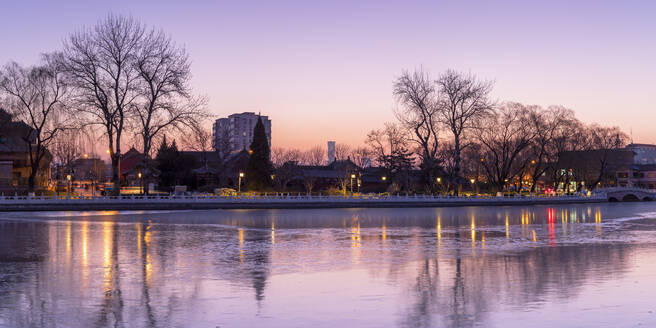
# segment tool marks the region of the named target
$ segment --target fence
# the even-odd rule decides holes
[[[515,202],[520,203],[524,202],[593,201],[606,200],[606,196],[601,193],[588,196],[573,195],[561,196],[516,196],[512,197],[478,196],[464,196],[460,197],[427,195],[387,195],[371,194],[347,196],[295,194],[285,193],[274,193],[274,194],[222,196],[208,194],[188,195],[154,195],[150,196],[140,195],[105,196],[11,196],[0,196],[0,204],[100,204],[104,203],[121,204],[138,203],[142,204],[159,203],[253,203],[261,204],[266,203],[396,203],[448,203],[459,202],[492,203],[497,202],[510,203]]]

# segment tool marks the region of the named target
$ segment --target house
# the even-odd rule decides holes
[[[220,167],[218,153],[215,151],[180,151],[180,155],[195,159],[192,161],[197,164],[193,167],[192,172],[195,177],[195,186],[197,187],[210,186],[215,187],[219,185],[220,179],[220,172],[218,168]]]
[[[28,142],[34,142],[35,138],[33,134],[33,129],[21,121],[12,121],[12,115],[0,108],[0,192],[26,192],[28,188],[28,179],[31,170],[30,161],[30,146]],[[45,189],[49,186],[50,166],[52,155],[46,150],[46,154],[39,164],[39,166],[35,181],[37,189]]]
[[[309,193],[315,190],[324,190],[332,187],[344,190],[349,190],[358,191],[358,185],[362,183],[362,175],[363,169],[358,166],[349,159],[344,160],[336,160],[327,165],[300,165],[295,162],[290,162],[286,163],[279,168],[276,173],[280,185],[285,189],[290,188],[296,190],[304,190]]]
[[[74,176],[75,180],[84,181],[107,181],[111,180],[111,167],[106,163],[100,159],[96,157],[90,157],[86,154],[80,158],[76,159],[73,163],[73,168]]]
[[[119,168],[121,184],[124,186],[140,186],[151,180],[150,178],[159,176],[159,171],[155,168],[156,164],[151,158],[147,158],[133,147],[131,147],[127,152],[121,155],[120,159]]]

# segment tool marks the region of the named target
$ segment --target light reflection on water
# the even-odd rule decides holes
[[[656,273],[652,258],[656,255],[656,206],[647,203],[578,205],[551,207],[498,207],[423,209],[381,209],[159,212],[93,212],[78,216],[73,213],[4,213],[0,221],[0,327],[238,327],[261,326],[295,327],[318,326],[494,327],[557,326],[656,326],[656,307],[651,299],[656,285],[651,279]]]

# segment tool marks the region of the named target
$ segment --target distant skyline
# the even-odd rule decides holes
[[[41,53],[61,49],[62,41],[71,33],[84,26],[91,26],[110,13],[131,15],[149,26],[164,30],[178,43],[184,44],[192,60],[193,85],[195,92],[209,96],[209,110],[218,117],[249,111],[268,115],[272,121],[272,146],[307,148],[334,140],[339,143],[362,144],[368,131],[382,127],[384,122],[393,121],[396,103],[392,95],[392,82],[402,71],[422,67],[434,76],[449,68],[472,73],[496,82],[492,95],[496,99],[546,106],[559,104],[572,109],[583,122],[618,126],[632,135],[635,142],[656,144],[656,89],[656,41],[655,2],[556,1],[528,3],[524,1],[476,2],[472,1],[178,1],[4,1],[0,5],[0,65],[12,59],[27,66],[36,63]]]

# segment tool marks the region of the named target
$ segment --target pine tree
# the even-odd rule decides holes
[[[269,189],[271,186],[271,177],[273,173],[273,166],[270,160],[270,149],[264,126],[260,116],[254,128],[253,137],[249,152],[250,154],[245,174],[246,186],[248,190],[253,190],[260,191]]]

